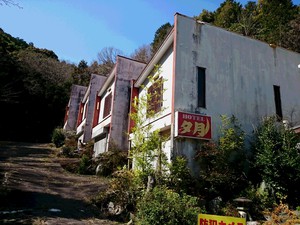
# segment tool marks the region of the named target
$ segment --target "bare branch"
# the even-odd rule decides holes
[[[12,0],[0,0],[0,5],[3,6],[1,5],[11,6],[15,6],[21,9],[22,7],[18,4],[20,3],[17,3]]]

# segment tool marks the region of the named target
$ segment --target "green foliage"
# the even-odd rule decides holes
[[[287,32],[288,25],[286,26],[289,22],[294,19],[297,12],[296,8],[291,0],[274,0],[270,1],[266,0],[261,0],[259,6],[258,4],[260,15],[260,19],[259,19],[262,29],[259,35],[259,39],[273,44],[282,45],[281,41],[285,32]]]
[[[285,47],[294,51],[300,52],[299,47],[299,18],[299,7],[295,6],[291,0],[261,0],[257,2],[255,1],[250,1],[244,6],[233,0],[225,0],[216,11],[211,12],[204,10],[195,18],[229,30],[267,42]]]
[[[155,33],[155,35],[152,43],[151,44],[152,50],[151,48],[152,54],[153,55],[154,55],[158,49],[165,39],[167,35],[172,28],[171,24],[170,23],[166,23],[159,27]]]
[[[225,202],[234,198],[234,196],[247,186],[247,181],[245,175],[245,160],[244,133],[242,130],[240,125],[234,116],[230,117],[222,116],[222,126],[220,130],[221,135],[218,143],[211,142],[207,142],[203,144],[198,152],[197,157],[199,161],[200,171],[200,185],[204,191],[203,194],[208,202],[220,196]]]
[[[191,175],[189,168],[187,166],[187,161],[185,157],[181,156],[177,156],[172,162],[169,169],[168,182],[168,187],[178,193],[185,193],[189,194],[191,193],[195,193],[196,184],[194,179]]]
[[[154,104],[162,104],[163,100],[162,96],[158,97],[157,95],[163,95],[163,90],[158,93],[157,91],[149,92],[149,87],[154,84],[158,87],[162,87],[164,80],[159,78],[161,72],[159,66],[156,67],[153,72],[152,76],[147,77],[150,85],[146,87],[143,87],[144,95],[140,95],[138,100],[136,98],[133,104],[134,111],[130,114],[130,118],[133,120],[135,125],[132,129],[132,148],[130,153],[130,157],[133,161],[135,171],[140,177],[142,181],[146,184],[149,175],[154,176],[158,182],[162,179],[163,173],[166,169],[166,158],[162,150],[162,145],[166,138],[162,135],[159,130],[154,130],[150,122],[154,119],[158,117],[163,112],[164,108],[162,106],[159,112],[154,111],[156,110],[149,110],[149,99],[153,98],[159,101]]]
[[[52,136],[52,143],[54,143],[57,148],[58,148],[64,145],[65,141],[65,136],[64,132],[62,128],[58,128],[54,129]]]
[[[83,60],[82,60],[78,63],[77,68],[76,66],[72,75],[73,80],[75,84],[84,86],[88,86],[90,81],[90,75],[91,75],[87,62]]]
[[[2,121],[0,134],[2,138],[9,140],[20,141],[48,142],[51,141],[51,135],[55,127],[62,126],[62,121],[69,94],[69,90],[72,80],[70,75],[73,69],[71,65],[65,62],[59,62],[54,52],[50,50],[35,48],[33,44],[28,44],[23,40],[19,38],[15,38],[1,30],[0,32],[0,108],[6,108],[0,112],[0,117],[9,119]],[[11,129],[11,127],[23,127],[26,131],[18,129]],[[17,120],[14,118],[22,118],[22,120]]]
[[[108,209],[109,202],[112,202],[115,206],[119,206],[122,210],[122,213],[114,218],[123,221],[127,220],[128,222],[130,212],[134,212],[136,209],[136,202],[143,194],[142,190],[136,181],[134,172],[126,169],[123,169],[118,171],[113,174],[113,178],[110,182],[108,188],[98,194],[96,198],[93,199],[93,203],[99,207],[102,213],[108,216],[112,216]]]
[[[165,187],[161,186],[162,187],[156,187],[151,191],[146,193],[140,200],[137,205],[137,224],[148,225],[158,225],[162,224],[166,225],[170,224],[178,224],[193,225],[197,223],[197,215],[203,211],[198,207],[198,198],[194,197],[184,194],[180,195],[177,193]]]
[[[91,161],[90,163],[91,160],[89,156],[88,158],[88,156],[84,154],[81,158],[78,170],[79,175],[80,174],[90,174],[90,170],[89,169],[91,165]]]
[[[115,172],[126,166],[127,162],[127,151],[123,151],[118,148],[115,144],[111,143],[107,152],[102,153],[98,156],[97,157],[96,162],[98,165],[97,170],[98,168],[98,172],[97,175],[108,176],[112,175]]]
[[[284,33],[283,42],[283,47],[285,47],[289,49],[300,53],[300,13],[298,13],[297,17],[293,20],[290,21],[288,27],[289,25],[289,27],[288,31]],[[300,7],[299,8],[300,10]]]
[[[299,162],[300,158],[299,151],[296,147],[298,140],[295,133],[291,130],[285,128],[282,123],[278,123],[275,117],[265,118],[262,124],[257,130],[255,134],[256,138],[254,144],[254,158],[253,162],[255,171],[260,174],[261,178],[265,181],[268,187],[273,191],[278,202],[286,198],[286,201],[291,205],[299,205],[300,201],[300,194],[299,190],[300,182],[300,166]]]
[[[216,11],[216,12],[214,16],[214,24],[217,26],[229,29],[232,25],[238,21],[238,17],[240,16],[241,12],[241,4],[237,2],[234,0],[225,0]]]
[[[211,23],[214,21],[214,14],[213,12],[209,12],[208,10],[203,9],[201,13],[200,12],[199,16],[195,17],[196,19],[204,22]]]

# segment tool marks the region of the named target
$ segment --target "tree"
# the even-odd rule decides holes
[[[152,50],[151,48],[152,54],[153,55],[154,55],[165,39],[167,35],[172,28],[171,24],[169,23],[165,23],[165,24],[158,28],[156,32],[155,33],[153,41],[151,44]]]
[[[3,5],[4,4],[8,6],[12,5],[13,6],[18,6],[16,7],[21,8],[19,4],[18,3],[14,3],[16,2],[12,0],[0,0],[0,5]]]
[[[226,0],[226,1],[222,3],[218,9],[216,11],[214,17],[214,25],[224,28],[230,29],[232,25],[238,22],[238,17],[240,16],[242,7],[240,3],[238,3],[234,0]]]
[[[61,63],[57,60],[51,57],[46,54],[38,53],[33,48],[27,48],[27,49],[19,51],[17,55],[19,64],[23,73],[26,73],[27,75],[24,79],[25,88],[32,94],[50,94],[53,85],[58,87],[63,85],[71,81],[71,73],[73,72],[73,68],[69,64]]]
[[[150,61],[151,57],[151,46],[149,45],[144,45],[140,47],[133,52],[130,57],[133,59],[137,60],[141,62],[148,63]]]
[[[154,91],[150,91],[152,86],[161,87],[164,81],[163,79],[153,79],[159,77],[160,71],[158,65],[154,70],[152,75],[148,77],[150,86],[143,87],[144,95],[139,95],[139,98],[134,100],[133,105],[133,110],[130,115],[130,117],[134,122],[134,126],[132,129],[132,145],[131,156],[134,165],[134,169],[144,184],[148,183],[147,182],[148,176],[152,176],[156,178],[156,182],[160,180],[162,176],[162,173],[165,167],[163,165],[166,161],[163,153],[162,152],[162,144],[164,141],[164,137],[161,136],[159,130],[153,130],[153,126],[149,122],[158,116],[163,110],[162,107],[159,112],[150,107],[150,104],[157,104],[161,105],[162,101],[163,90],[158,91],[158,88]],[[157,101],[150,103],[149,99],[154,99]],[[156,168],[153,167],[156,163]]]
[[[278,204],[280,200],[288,201],[286,202],[292,206],[298,206],[300,203],[300,192],[298,187],[300,186],[300,166],[299,162],[300,158],[299,150],[297,147],[298,140],[295,133],[291,130],[284,127],[282,123],[278,123],[275,117],[266,118],[258,128],[255,133],[254,148],[253,147],[254,160],[253,158],[254,172],[257,179],[258,174],[262,179],[257,181],[264,181],[269,188],[270,194],[274,193],[274,196]]]
[[[291,0],[259,0],[258,3],[250,1],[244,6],[234,0],[225,0],[215,12],[211,12],[204,10],[195,18],[207,22],[208,22],[231,31],[237,32],[243,35],[252,37],[270,43],[282,46],[295,51],[299,51],[298,42],[299,44],[299,22],[297,18],[299,17],[299,6],[294,6]]]
[[[256,2],[249,1],[241,10],[241,12],[237,19],[237,23],[232,24],[231,28],[233,32],[234,31],[246,36],[255,37],[257,33],[258,34],[260,29],[259,24],[259,18],[258,13],[257,6]]]
[[[295,18],[297,12],[297,8],[293,4],[291,0],[271,0],[273,1],[265,0],[260,0],[258,4],[259,10],[259,22],[262,30],[259,34],[259,39],[273,44],[281,45],[283,39],[284,33],[288,31],[288,26],[286,26],[289,22]]]
[[[214,21],[214,16],[215,16],[213,12],[209,12],[208,10],[203,9],[201,13],[195,18],[198,20],[209,23],[213,23]]]
[[[230,117],[222,116],[222,125],[220,129],[220,137],[218,142],[207,142],[202,145],[200,150],[198,151],[197,158],[199,162],[200,170],[200,179],[199,181],[202,188],[202,193],[208,202],[209,202],[217,197],[221,197],[224,202],[231,200],[247,186],[247,182],[245,174],[245,144],[244,146],[245,138],[245,134],[237,120],[234,116]]]
[[[122,51],[113,47],[106,47],[102,49],[98,54],[99,71],[101,75],[108,75],[111,71],[113,68],[116,61],[117,55],[121,55],[122,53]]]
[[[289,22],[289,28],[288,32],[285,33],[283,37],[283,47],[297,52],[300,53],[300,14],[298,14],[296,18],[293,20]]]
[[[76,84],[84,86],[88,86],[88,85],[90,81],[90,75],[91,75],[88,64],[87,63],[85,60],[81,60],[75,68],[73,74],[72,72],[73,82]]]

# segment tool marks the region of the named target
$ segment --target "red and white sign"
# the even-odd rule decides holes
[[[187,113],[183,112],[178,112],[178,110],[175,114],[175,136],[182,137],[193,138],[209,140],[212,138],[211,123],[211,117],[209,116],[198,114]]]

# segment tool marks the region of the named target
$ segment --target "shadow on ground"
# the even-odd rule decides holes
[[[0,220],[1,224],[14,224],[19,223],[24,224],[24,219],[29,218],[28,224],[32,224],[31,218],[59,217],[64,218],[70,218],[79,220],[91,218],[100,216],[98,212],[97,208],[83,201],[65,198],[60,197],[62,196],[42,193],[32,192],[25,192],[18,190],[11,190],[13,191],[8,191],[7,195],[2,197],[0,200]]]
[[[51,224],[77,224],[81,225],[86,224],[117,224],[112,221],[102,220],[97,207],[89,203],[89,199],[107,187],[107,180],[94,176],[85,176],[69,173],[64,170],[55,156],[57,150],[52,148],[47,145],[39,144],[15,143],[6,143],[0,142],[0,224]]]

